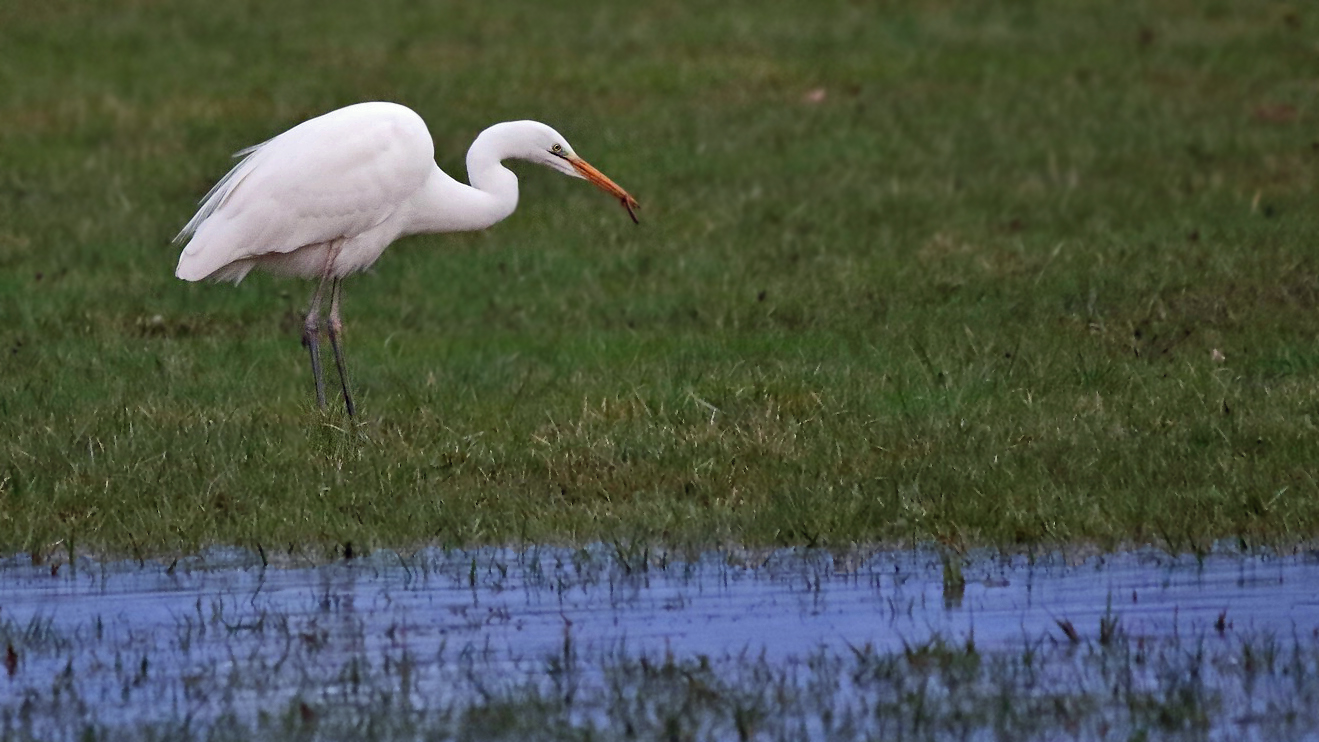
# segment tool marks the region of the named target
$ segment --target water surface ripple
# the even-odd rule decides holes
[[[690,561],[599,545],[583,549],[542,548],[459,551],[427,550],[405,556],[383,550],[365,559],[298,568],[264,568],[254,553],[219,548],[172,564],[82,561],[56,569],[19,556],[0,561],[0,625],[11,648],[0,706],[7,725],[72,699],[111,727],[182,717],[200,721],[237,709],[275,711],[295,697],[323,697],[337,686],[363,681],[345,670],[360,658],[363,674],[409,662],[406,693],[451,693],[545,674],[548,658],[624,656],[727,657],[739,654],[783,663],[821,653],[894,652],[937,639],[987,652],[1013,652],[1034,644],[1094,643],[1107,620],[1131,638],[1220,637],[1243,633],[1313,646],[1319,638],[1319,561],[1313,553],[1283,556],[1216,554],[1199,559],[1136,551],[1085,559],[979,556],[960,563],[966,586],[960,595],[944,593],[944,560],[935,549],[836,558],[826,551],[712,552]]]

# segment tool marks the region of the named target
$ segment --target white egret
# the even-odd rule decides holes
[[[342,278],[371,266],[394,240],[409,234],[480,230],[499,222],[516,210],[519,180],[501,161],[512,158],[527,160],[591,182],[622,202],[635,223],[637,201],[609,178],[580,158],[562,135],[539,121],[515,121],[496,124],[483,131],[471,145],[466,158],[470,187],[445,174],[434,162],[434,145],[424,121],[411,109],[394,103],[368,102],[348,106],[306,121],[269,140],[236,154],[243,159],[204,196],[197,212],[173,241],[185,244],[175,274],[188,282],[206,279],[239,282],[256,267],[281,275],[319,279],[305,319],[302,342],[309,349],[318,405],[324,407],[325,397],[318,346],[320,309],[326,286],[330,285],[329,335],[349,417],[355,413],[341,346],[340,290]]]

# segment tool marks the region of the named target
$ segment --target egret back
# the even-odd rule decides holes
[[[293,253],[306,250],[325,254],[325,245],[339,241],[341,251],[369,251],[370,255],[344,256],[357,270],[370,264],[393,239],[409,230],[404,222],[415,210],[410,205],[435,170],[433,142],[421,117],[406,107],[390,103],[375,102],[352,105],[304,122],[268,141],[239,153],[243,159],[203,198],[201,206],[174,242],[186,241],[175,275],[186,280],[241,280],[255,265],[269,261],[287,273],[314,277],[327,267],[313,255],[297,256]]]

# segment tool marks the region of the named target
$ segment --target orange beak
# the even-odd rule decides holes
[[[568,155],[564,157],[580,175],[610,195],[618,199],[627,210],[634,223],[640,223],[634,210],[640,207],[636,199],[598,170],[582,159],[574,155]]]

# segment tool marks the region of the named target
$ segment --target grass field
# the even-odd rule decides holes
[[[1319,160],[1319,16],[1300,2],[887,2],[573,3],[570,10],[502,0],[474,4],[402,2],[61,2],[0,5],[0,552],[172,554],[216,543],[330,555],[345,549],[491,543],[846,544],[938,540],[951,546],[1156,543],[1173,551],[1200,550],[1219,537],[1255,544],[1298,544],[1319,535],[1319,209],[1315,198]],[[495,120],[543,119],[642,202],[641,226],[586,184],[523,166],[520,211],[486,233],[408,238],[344,290],[348,356],[361,416],[316,411],[298,331],[311,285],[256,275],[237,288],[176,281],[173,237],[237,150],[338,105],[376,98],[408,103],[432,125],[440,166],[458,177],[470,139]]]

